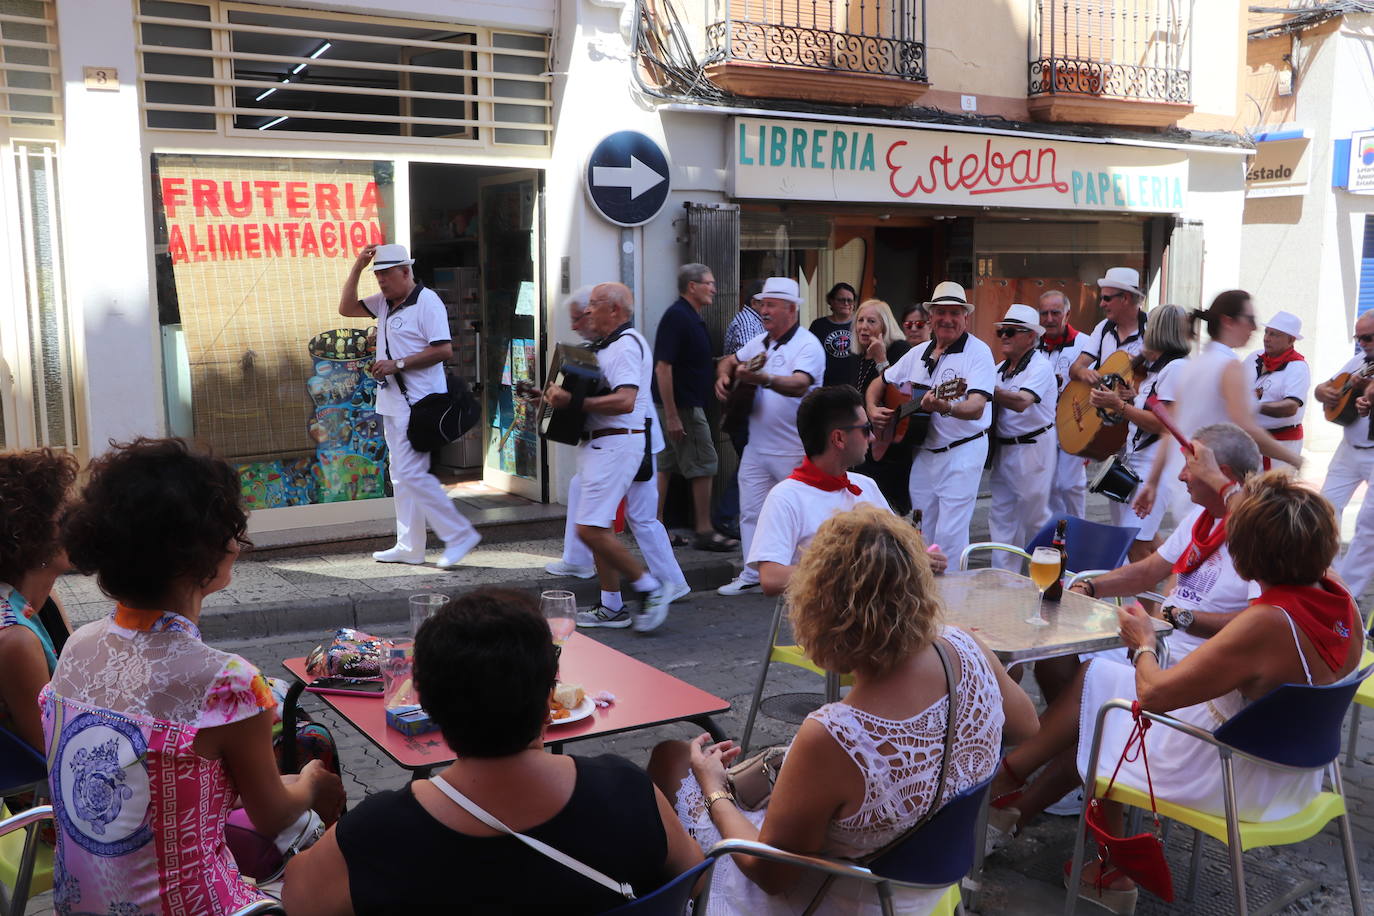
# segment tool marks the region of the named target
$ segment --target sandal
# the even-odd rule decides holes
[[[1012,791],[996,797],[989,802],[991,808],[998,809],[1007,808],[1014,804],[1022,794],[1022,790],[1019,788]],[[1007,762],[1004,756],[1000,762],[1000,766],[1013,781],[1019,786],[1025,786],[1025,780],[1016,773]]]
[[[1095,881],[1082,881],[1077,892],[1079,898],[1095,904],[1119,916],[1132,916],[1136,908],[1140,889],[1135,886],[1128,889],[1115,889],[1105,886],[1120,877],[1127,877],[1124,872],[1110,867],[1100,873]],[[1068,888],[1072,870],[1072,861],[1063,863],[1063,884]],[[1094,864],[1091,860],[1088,865]]]
[[[693,545],[695,549],[714,552],[728,552],[738,549],[741,543],[737,540],[728,538],[715,531],[697,533]]]
[[[671,534],[669,537],[670,545],[674,548],[686,547],[692,545],[693,541],[689,538],[680,534]]]

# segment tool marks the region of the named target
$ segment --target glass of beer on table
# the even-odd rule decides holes
[[[576,629],[576,600],[572,591],[560,590],[546,590],[541,593],[541,610],[548,624],[554,644],[561,647]]]
[[[1024,621],[1033,626],[1046,626],[1050,623],[1042,615],[1045,591],[1057,580],[1061,572],[1061,555],[1054,547],[1037,547],[1031,558],[1029,570],[1030,577],[1040,592],[1034,615]]]

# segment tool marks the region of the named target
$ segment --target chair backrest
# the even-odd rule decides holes
[[[1247,706],[1216,729],[1214,735],[1217,740],[1247,755],[1284,766],[1309,769],[1322,767],[1332,762],[1342,750],[1342,724],[1356,691],[1374,669],[1373,664],[1331,685],[1283,684]]]
[[[972,869],[980,839],[976,834],[978,820],[991,784],[990,779],[952,798],[922,827],[866,865],[873,873],[887,879],[921,885],[942,886],[956,883]]]
[[[704,860],[649,894],[604,912],[605,916],[628,914],[639,916],[681,916],[686,913],[688,904],[692,897],[695,886],[700,877],[712,868],[716,860],[712,858]]]
[[[45,758],[26,742],[10,731],[0,728],[0,795],[11,794],[39,783],[45,783],[47,779],[47,767]]]
[[[1124,565],[1129,550],[1140,527],[1120,527],[1093,522],[1072,516],[1067,516],[1066,541],[1070,572],[1099,569],[1114,570]],[[1058,519],[1051,519],[1032,539],[1025,547],[1026,553],[1033,553],[1035,548],[1051,544]]]

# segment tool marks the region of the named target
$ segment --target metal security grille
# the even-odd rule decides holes
[[[724,59],[795,67],[901,77],[922,82],[926,80],[925,16],[923,0],[709,0],[707,36],[710,52]]]
[[[142,101],[147,127],[154,129],[218,131],[224,133],[328,134],[355,139],[380,135],[495,144],[547,146],[552,128],[548,36],[457,25],[238,4],[140,0],[138,16]]]
[[[55,123],[61,118],[61,103],[54,4],[49,0],[0,0],[0,115],[12,126]]]
[[[1193,0],[1034,0],[1029,95],[1072,93],[1114,98],[1175,103],[1191,102],[1191,71]]]

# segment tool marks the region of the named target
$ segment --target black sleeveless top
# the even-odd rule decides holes
[[[433,818],[407,789],[374,793],[339,821],[335,833],[347,865],[353,908],[358,916],[378,914],[556,912],[563,914],[595,914],[626,903],[622,897],[509,836],[475,837],[456,832]],[[667,843],[651,780],[644,771],[619,756],[605,755],[596,758],[574,757],[577,779],[568,804],[548,821],[525,832],[618,881],[630,883],[640,898],[665,882]]]

